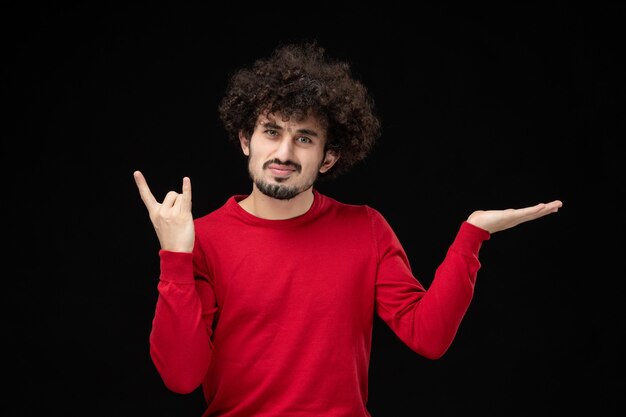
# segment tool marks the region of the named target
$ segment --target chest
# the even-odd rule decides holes
[[[245,316],[274,315],[284,310],[292,314],[320,314],[353,306],[357,300],[373,300],[376,268],[375,248],[367,231],[349,233],[340,229],[295,232],[258,230],[252,229],[240,234],[222,238],[212,257],[211,270],[216,298],[221,310],[236,306],[237,314]]]

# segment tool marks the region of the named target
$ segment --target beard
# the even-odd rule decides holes
[[[271,184],[261,179],[256,178],[253,179],[256,186],[260,192],[269,197],[281,200],[288,200],[293,198],[302,192],[310,188],[315,183],[315,178],[308,182],[300,186],[290,186],[282,184]]]

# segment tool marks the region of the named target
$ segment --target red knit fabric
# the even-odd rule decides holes
[[[374,314],[378,314],[409,347],[419,354],[432,359],[440,358],[449,347],[472,298],[476,276],[480,266],[478,255],[482,242],[490,237],[488,232],[464,221],[427,291],[413,275],[406,254],[392,229],[380,213],[369,206],[343,204],[314,190],[314,204],[305,214],[288,220],[262,220],[243,210],[237,202],[246,196],[233,196],[218,210],[195,220],[196,240],[193,254],[160,251],[161,271],[156,309],[150,339],[150,350],[153,361],[166,386],[174,392],[189,394],[201,385],[207,402],[205,416],[238,417],[349,417],[367,417],[368,371]]]

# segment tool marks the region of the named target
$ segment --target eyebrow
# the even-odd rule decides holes
[[[270,128],[278,130],[283,130],[283,127],[273,122],[269,121],[260,124],[266,128]],[[298,129],[297,132],[298,133],[310,136],[318,137],[319,135],[316,131],[308,129]]]

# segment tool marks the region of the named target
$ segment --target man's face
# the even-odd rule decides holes
[[[301,121],[289,120],[284,122],[279,115],[266,114],[259,117],[252,135],[249,140],[240,133],[240,140],[243,152],[248,156],[248,166],[249,174],[255,185],[262,193],[270,197],[282,200],[288,200],[311,188],[316,180],[319,173],[327,172],[339,157],[331,151],[324,152],[324,146],[326,142],[326,130],[315,117],[310,116]]]

